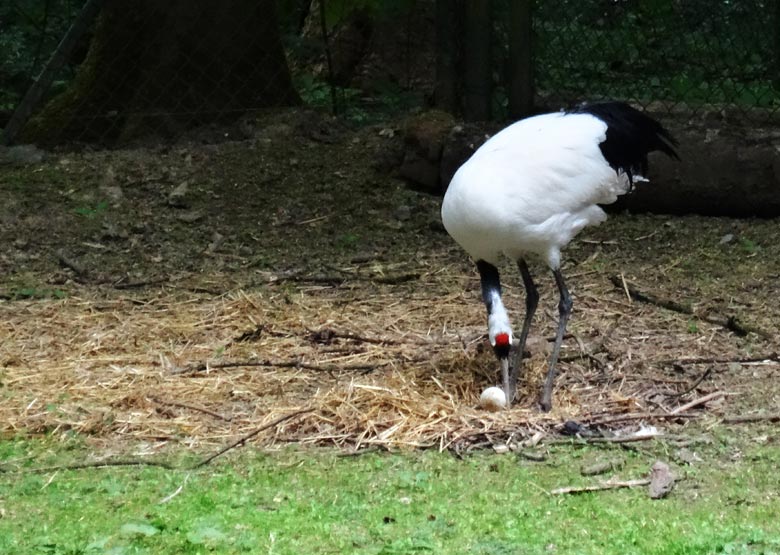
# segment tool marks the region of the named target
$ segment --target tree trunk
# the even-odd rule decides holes
[[[174,137],[185,129],[206,124],[231,122],[249,111],[271,106],[295,104],[300,101],[292,85],[280,39],[275,12],[275,0],[198,0],[170,0],[163,2],[152,0],[110,0],[102,10],[87,56],[67,90],[50,102],[24,129],[22,138],[29,142],[48,144],[64,141],[79,141],[112,145],[147,135]]]
[[[492,91],[491,39],[492,13],[490,0],[465,0],[465,42],[464,46],[465,78],[464,83],[465,117],[469,120],[487,120],[491,117]]]
[[[457,39],[458,33],[458,15],[463,3],[452,0],[436,0],[435,9],[436,55],[436,70],[434,94],[435,106],[454,115],[459,112],[458,89],[458,70],[459,48]]]
[[[533,61],[532,50],[532,10],[533,0],[510,0],[509,41],[509,63],[508,88],[509,116],[514,119],[520,119],[528,116],[533,112],[534,98]]]

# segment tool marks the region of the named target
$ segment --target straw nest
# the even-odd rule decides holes
[[[717,353],[721,358],[738,351],[717,325],[691,335],[686,317],[630,302],[603,279],[578,278],[575,313],[565,345],[552,414],[539,413],[535,403],[546,366],[554,320],[553,299],[542,299],[551,306],[539,311],[524,370],[519,402],[512,410],[489,413],[477,407],[480,392],[497,381],[497,365],[485,341],[484,311],[478,300],[477,281],[438,272],[401,285],[369,282],[316,285],[272,283],[218,297],[172,289],[130,294],[114,291],[50,301],[19,301],[0,304],[0,331],[5,338],[0,346],[0,425],[5,435],[74,432],[102,438],[198,446],[224,444],[284,415],[311,408],[254,438],[266,447],[291,443],[338,446],[345,449],[423,447],[462,448],[553,429],[568,419],[595,422],[668,409],[682,402],[673,396],[686,388],[703,368],[675,365],[674,359]],[[507,303],[511,308],[524,305],[518,291],[509,288]]]

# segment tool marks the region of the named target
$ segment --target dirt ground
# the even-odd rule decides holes
[[[0,166],[0,428],[5,436],[80,433],[108,446],[129,438],[140,452],[153,452],[167,445],[198,446],[225,443],[285,415],[296,415],[257,436],[267,446],[291,442],[356,448],[369,446],[463,448],[560,429],[566,419],[614,430],[643,423],[664,427],[780,412],[780,333],[780,228],[778,221],[621,214],[586,232],[566,251],[564,268],[575,302],[550,414],[541,414],[536,405],[557,316],[555,290],[545,267],[532,265],[543,296],[529,343],[519,402],[512,410],[489,414],[476,406],[480,391],[498,381],[497,365],[485,341],[485,317],[476,270],[440,226],[439,199],[412,191],[382,169],[399,151],[398,129],[391,125],[351,129],[305,113],[290,112],[262,117],[247,140],[116,151],[51,153],[41,162]],[[519,277],[508,262],[503,273],[507,305],[520,323],[524,303]]]

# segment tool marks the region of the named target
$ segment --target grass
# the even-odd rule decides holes
[[[445,453],[421,452],[343,457],[326,450],[293,450],[265,455],[245,448],[228,459],[196,471],[140,467],[0,474],[0,553],[28,554],[245,553],[366,553],[377,554],[444,553],[509,554],[541,553],[626,554],[780,553],[780,529],[776,471],[780,450],[770,444],[734,444],[732,440],[709,450],[706,464],[682,469],[685,478],[668,499],[650,501],[644,489],[611,491],[579,495],[551,496],[546,491],[564,485],[586,484],[597,479],[579,476],[580,465],[614,453],[564,446],[552,448],[547,462],[540,464],[484,452],[460,461]],[[0,444],[0,453],[8,468],[25,468],[88,458],[88,449],[81,441],[9,440]],[[655,458],[650,454],[622,451],[626,464],[619,474],[625,478],[641,477]]]

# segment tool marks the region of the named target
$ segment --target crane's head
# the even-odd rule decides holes
[[[489,339],[494,352],[499,359],[509,358],[509,356],[512,344],[512,334],[511,329],[507,330],[501,330],[495,331],[491,329],[489,332]]]

